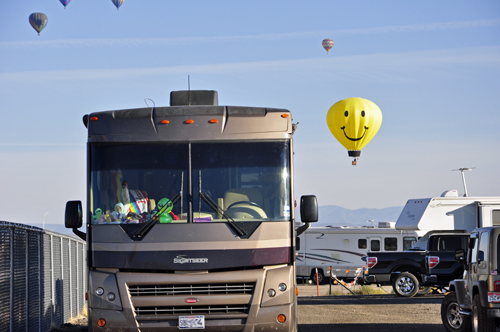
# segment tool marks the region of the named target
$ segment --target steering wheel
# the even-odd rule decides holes
[[[248,201],[238,201],[236,202],[235,202],[229,205],[226,210],[227,210],[235,206],[236,205],[242,204],[246,204],[251,205],[256,207],[261,208],[259,205],[254,202]]]

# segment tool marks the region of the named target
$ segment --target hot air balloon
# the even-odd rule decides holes
[[[64,6],[65,10],[66,8],[66,7],[69,3],[71,0],[60,0],[60,1]]]
[[[46,15],[42,13],[32,13],[29,17],[29,21],[31,25],[38,33],[39,36],[40,34],[40,33],[44,28],[46,25],[48,21],[48,19]]]
[[[322,41],[322,45],[325,50],[326,50],[328,54],[329,52],[333,46],[334,44],[333,40],[328,38]]]
[[[124,0],[111,0],[113,4],[117,7],[117,10],[119,10],[119,8],[124,2]]]
[[[379,107],[371,101],[363,98],[347,98],[332,105],[327,114],[326,120],[329,128],[334,137],[347,149],[349,157],[354,157],[353,165],[356,165],[356,159],[360,156],[361,150],[377,133],[382,123],[382,113]]]

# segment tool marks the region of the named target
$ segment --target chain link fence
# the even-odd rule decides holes
[[[45,230],[32,226],[0,221],[0,331],[16,332],[21,331],[29,332],[36,331],[44,332],[49,331],[54,326],[59,326],[80,315],[85,304],[86,276],[86,242],[79,239]]]

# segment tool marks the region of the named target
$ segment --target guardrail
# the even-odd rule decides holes
[[[59,326],[80,315],[85,304],[86,274],[86,242],[79,239],[45,230],[32,226],[0,221],[0,331],[25,331],[29,332],[36,331],[44,332],[50,331],[51,327]]]

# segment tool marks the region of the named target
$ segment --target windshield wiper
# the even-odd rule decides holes
[[[162,214],[169,208],[173,207],[179,200],[181,196],[179,194],[175,194],[170,201],[170,203],[168,203],[163,206],[153,214],[145,221],[143,225],[134,235],[134,237],[138,237],[140,238],[144,236],[153,226],[159,219]]]
[[[222,216],[228,221],[228,225],[236,232],[239,237],[243,236],[248,234],[245,230],[238,225],[217,203],[205,193],[200,191],[199,195],[202,200],[207,203],[211,209],[212,209],[218,214]]]

